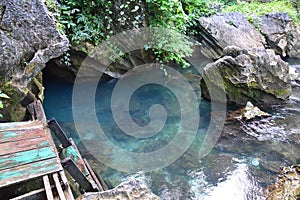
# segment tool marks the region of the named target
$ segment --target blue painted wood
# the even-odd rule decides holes
[[[62,169],[62,168],[56,157],[51,159],[45,160],[38,162],[28,164],[16,167],[16,168],[12,169],[14,170],[8,169],[0,171],[0,185],[1,187],[9,185],[33,178],[40,177],[46,174],[49,174],[63,170]]]
[[[25,141],[22,140],[18,141],[12,141],[4,143],[0,143],[0,156],[7,155],[14,153],[31,150],[32,149],[36,149],[45,147],[50,146],[49,140],[48,142],[45,138],[46,137],[40,137],[36,138],[32,138]]]
[[[0,132],[0,143],[8,142],[13,141],[24,140],[41,137],[45,137],[46,136],[44,130],[42,129],[34,129],[30,130],[22,130],[8,131],[4,131]]]
[[[56,155],[54,149],[51,147],[45,147],[40,149],[36,149],[20,152],[8,155],[0,156],[0,170],[18,166],[43,160],[56,157]]]

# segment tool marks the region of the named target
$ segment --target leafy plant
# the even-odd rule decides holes
[[[101,0],[60,0],[61,8],[60,19],[61,29],[68,37],[73,45],[88,44],[97,45],[104,40],[108,38],[113,34],[127,29],[136,28],[143,26],[158,27],[171,29],[185,35],[189,35],[194,33],[192,27],[196,25],[197,21],[200,16],[208,15],[215,12],[211,9],[208,3],[204,0],[150,0],[142,1],[138,0],[118,1],[113,0],[109,1]],[[146,48],[153,51],[159,61],[164,62],[175,61],[187,67],[188,63],[183,58],[191,54],[191,44],[188,40],[180,38],[176,38],[176,34],[172,37],[158,36],[156,46],[149,44]],[[172,51],[169,52],[162,49],[167,45]]]
[[[245,14],[248,18],[248,19],[251,23],[255,17],[259,17],[266,14],[273,12],[281,12],[286,13],[292,18],[295,23],[300,24],[300,16],[298,11],[297,13],[297,9],[299,5],[299,0],[274,0],[272,1],[263,3],[255,1],[238,3],[230,5],[223,5],[223,7],[222,11],[225,12],[239,12]]]
[[[10,98],[4,93],[3,94],[0,90],[0,109],[3,109],[3,104],[2,100],[3,98],[8,99]],[[2,118],[3,117],[1,113],[0,114],[0,118]]]

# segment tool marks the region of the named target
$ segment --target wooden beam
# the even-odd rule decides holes
[[[36,138],[31,138],[25,141],[21,140],[13,141],[4,143],[0,143],[0,156],[9,154],[14,153],[23,152],[21,151],[26,151],[34,149],[50,146],[49,140],[48,142],[45,137],[38,137]]]
[[[71,188],[65,174],[64,170],[63,170],[59,172],[61,178],[66,191],[65,190],[65,195],[68,200],[74,200],[73,192],[72,194]]]
[[[19,166],[30,163],[33,163],[38,161],[47,159],[54,158],[57,156],[53,148],[51,147],[45,147],[43,148],[30,150],[2,156],[0,156],[0,170],[6,169]],[[0,172],[1,174],[1,170]]]
[[[4,131],[0,132],[0,143],[3,143],[13,141],[17,141],[31,139],[41,137],[45,137],[45,134],[43,129],[32,129],[30,130],[20,130]]]
[[[84,157],[84,161],[87,168],[90,174],[98,187],[99,191],[104,191],[102,186],[98,179],[93,170],[85,158]]]
[[[51,159],[45,160],[38,162],[28,164],[16,167],[12,169],[7,169],[0,171],[0,187],[2,187],[10,185],[21,182],[27,180],[33,179],[34,178],[43,176],[43,175],[63,170],[57,158],[53,158]]]
[[[68,172],[76,181],[84,190],[84,191],[89,192],[95,191],[95,190],[92,185],[88,180],[77,167],[73,161],[73,160],[69,158],[65,158],[62,162],[61,160],[63,166]]]
[[[48,120],[47,123],[50,129],[54,132],[56,136],[62,144],[63,148],[65,148],[72,145],[71,144],[71,143],[66,135],[58,123],[53,117],[52,119]]]
[[[34,129],[40,129],[44,128],[44,125],[39,121],[28,121],[24,122],[14,122],[4,123],[0,123],[0,132],[5,131],[25,130]]]
[[[9,200],[37,200],[44,199],[46,198],[45,189],[46,188],[40,188],[42,189],[35,190],[30,192],[17,197],[15,197]],[[51,189],[55,188],[53,187],[55,186],[51,185]]]
[[[46,193],[47,199],[48,200],[53,200],[53,196],[51,187],[50,182],[48,176],[49,175],[45,175],[44,177],[43,175],[43,180]]]
[[[55,183],[56,188],[60,198],[60,200],[66,200],[65,196],[63,191],[59,180],[58,175],[59,174],[55,173],[53,175],[53,179]]]

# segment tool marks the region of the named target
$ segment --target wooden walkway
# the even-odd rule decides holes
[[[45,124],[40,121],[30,121],[28,122],[0,123],[0,188],[6,187],[39,177],[43,179],[44,188],[23,195],[14,199],[20,199],[27,198],[31,195],[33,195],[38,192],[44,192],[48,200],[49,199],[74,199],[69,186],[54,144],[51,135],[50,131]],[[57,194],[59,198],[54,197],[52,190]],[[53,186],[49,183],[53,180]]]

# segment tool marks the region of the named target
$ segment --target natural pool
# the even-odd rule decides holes
[[[200,106],[200,121],[197,135],[188,151],[168,167],[150,172],[130,174],[121,172],[107,167],[97,160],[86,151],[78,136],[74,125],[72,113],[72,92],[73,84],[60,79],[45,77],[45,96],[44,107],[48,118],[55,117],[69,136],[73,138],[78,145],[82,153],[92,164],[103,177],[110,187],[114,187],[122,181],[132,176],[142,179],[148,183],[152,191],[163,199],[210,199],[214,200],[221,199],[239,200],[246,199],[263,199],[263,188],[272,183],[276,180],[277,172],[280,166],[295,164],[300,161],[300,88],[295,86],[292,97],[281,105],[275,105],[267,110],[273,116],[268,118],[242,124],[230,123],[225,124],[223,133],[215,147],[206,157],[198,159],[199,146],[205,135],[210,119],[211,104],[207,101],[201,99]],[[99,83],[95,100],[98,120],[107,136],[114,144],[133,152],[150,152],[166,145],[174,136],[179,127],[180,119],[179,105],[174,95],[170,90],[156,84],[149,84],[138,89],[133,95],[130,102],[130,113],[134,122],[142,126],[149,124],[149,107],[154,104],[160,104],[164,106],[168,114],[167,122],[162,130],[150,139],[137,139],[125,134],[116,126],[112,115],[110,98],[117,79]],[[81,110],[83,119],[89,115],[88,105],[79,105],[73,109]],[[88,90],[90,82],[82,85],[83,90]],[[92,135],[87,140],[94,141],[98,139]],[[87,117],[86,126],[90,126]],[[120,158],[119,163],[122,163],[122,158]]]

